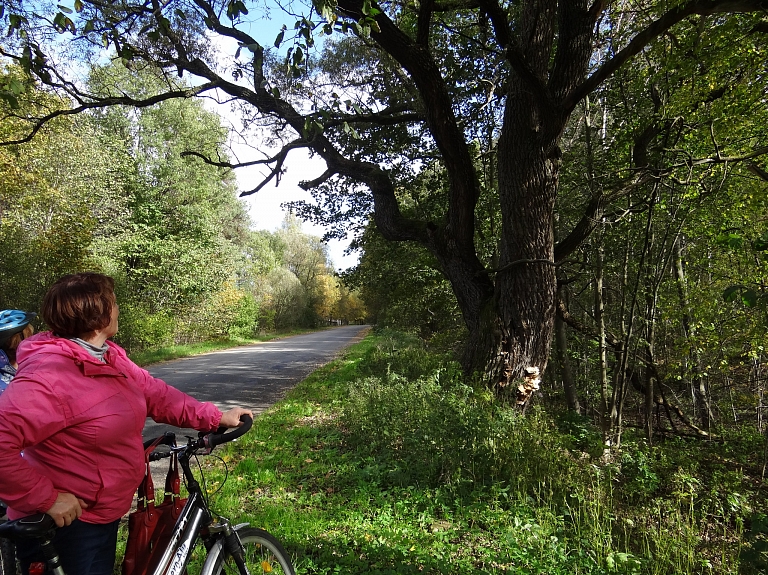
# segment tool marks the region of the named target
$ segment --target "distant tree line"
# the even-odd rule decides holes
[[[366,313],[358,297],[343,286],[333,271],[325,244],[301,231],[299,222],[290,215],[277,232],[253,231],[243,201],[238,200],[234,172],[181,154],[191,148],[225,159],[227,134],[217,114],[207,111],[200,100],[177,99],[138,109],[114,107],[86,114],[64,115],[47,125],[29,143],[0,147],[0,308],[37,309],[48,286],[63,274],[86,270],[100,271],[115,277],[121,314],[118,341],[131,350],[224,337],[250,338],[258,332],[325,325],[332,320],[361,321]],[[0,137],[7,142],[23,134],[18,116],[67,109],[68,103],[33,85],[16,67],[2,69],[2,85],[8,89],[1,103]],[[122,64],[91,68],[88,78],[89,88],[107,97],[115,91],[139,97],[153,92],[171,80],[148,70],[128,70]]]

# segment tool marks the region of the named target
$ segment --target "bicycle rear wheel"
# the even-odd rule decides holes
[[[237,531],[244,548],[244,558],[250,574],[295,575],[295,571],[288,555],[278,540],[266,531],[256,528],[245,528]],[[238,569],[231,555],[219,543],[212,548],[203,568],[201,575],[235,575],[239,573]]]
[[[18,565],[16,559],[15,546],[14,542],[7,539],[0,538],[0,575],[19,575]]]

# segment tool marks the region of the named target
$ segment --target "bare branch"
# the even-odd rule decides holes
[[[0,146],[23,144],[32,140],[42,127],[56,118],[78,114],[88,110],[104,108],[115,105],[125,105],[140,108],[148,107],[164,101],[179,98],[189,98],[218,87],[214,81],[193,88],[173,90],[144,99],[137,99],[126,96],[118,97],[105,97],[87,96],[94,100],[69,109],[56,110],[38,118],[22,118],[32,123],[32,127],[29,133],[22,138],[15,140],[0,142]]]
[[[299,187],[305,190],[311,189],[320,185],[329,179],[334,175],[336,175],[336,171],[330,169],[325,171],[322,175],[317,178],[313,180],[299,182]]]

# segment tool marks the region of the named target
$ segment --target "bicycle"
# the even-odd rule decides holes
[[[0,537],[0,575],[18,575],[18,571],[15,552],[15,547],[12,541]],[[0,501],[0,522],[4,522],[7,520],[6,515],[6,506]]]
[[[175,524],[170,540],[162,553],[156,555],[160,558],[148,567],[147,575],[180,575],[185,573],[196,544],[201,540],[207,553],[200,574],[207,575],[269,573],[275,575],[295,575],[295,571],[288,555],[278,540],[265,530],[249,527],[246,522],[232,526],[228,519],[213,514],[199,483],[192,474],[190,461],[193,457],[210,454],[215,447],[238,438],[248,432],[253,422],[252,418],[244,414],[242,426],[229,433],[218,432],[202,435],[196,439],[189,437],[186,446],[176,446],[174,434],[166,434],[162,443],[169,446],[169,451],[150,453],[150,460],[155,461],[177,454],[179,467],[182,469],[188,493],[188,499]],[[0,524],[0,538],[16,539],[27,538],[38,539],[50,573],[57,575],[65,575],[51,541],[55,533],[55,524],[51,516],[42,513]]]

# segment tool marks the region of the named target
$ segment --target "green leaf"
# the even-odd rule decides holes
[[[762,234],[759,238],[755,240],[753,245],[753,249],[757,251],[764,251],[768,250],[768,232]]]
[[[19,108],[19,103],[17,98],[12,94],[8,92],[4,91],[0,91],[0,100],[5,101],[9,105],[11,109],[15,109]]]
[[[8,18],[9,22],[9,26],[8,37],[12,34],[14,30],[18,30],[21,27],[22,23],[26,22],[25,18],[16,14],[9,14]]]
[[[275,98],[280,98],[280,93],[279,88],[275,87],[272,88],[272,93]]]
[[[74,3],[74,7],[75,11],[79,13],[83,11],[84,6],[82,1],[80,0],[75,0]]]
[[[298,65],[303,61],[304,53],[300,46],[298,47],[297,47],[293,54],[293,63],[294,65]]]
[[[11,79],[7,87],[14,95],[18,96],[23,92],[24,88],[24,84],[16,79]]]
[[[760,297],[757,292],[753,289],[743,285],[733,285],[725,289],[723,293],[723,299],[727,302],[732,302],[740,299],[743,305],[750,308],[756,307],[759,301],[764,304],[764,298]]]
[[[68,7],[61,5],[57,5],[57,9],[58,7],[63,13],[68,14],[72,14],[73,12],[73,10]]]
[[[739,294],[742,289],[744,289],[744,286],[738,285],[733,285],[735,286],[730,286],[724,290],[722,298],[727,302],[731,302],[735,301]]]
[[[715,244],[719,246],[731,249],[740,249],[743,243],[743,238],[739,235],[734,233],[719,234],[715,239]]]
[[[758,296],[754,289],[746,289],[741,293],[742,302],[745,306],[751,308],[757,306]]]
[[[54,16],[53,23],[58,32],[61,33],[68,31],[75,33],[75,27],[73,22],[70,18],[59,12]]]

